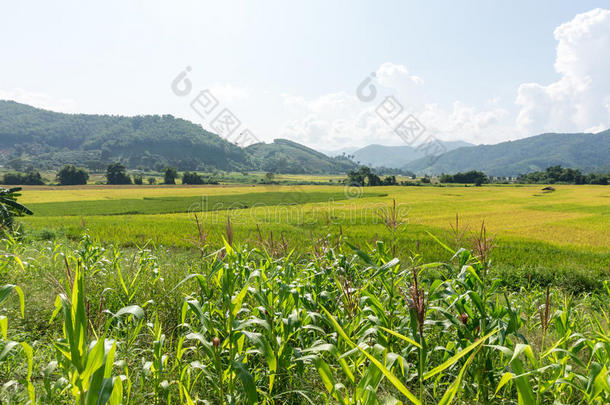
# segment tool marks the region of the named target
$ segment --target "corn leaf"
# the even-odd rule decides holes
[[[424,374],[424,381],[432,377],[450,367],[456,363],[460,359],[476,348],[484,343],[487,339],[499,331],[496,329],[485,336],[481,338],[456,354],[440,365],[431,370]]]
[[[420,405],[421,403],[414,394],[412,394],[396,376],[374,357],[353,342],[347,335],[329,311],[324,306],[319,305],[326,314],[337,332],[349,345],[357,349],[368,358],[371,362],[377,366],[380,370],[393,385],[414,404]]]

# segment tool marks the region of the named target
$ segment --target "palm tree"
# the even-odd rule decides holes
[[[14,217],[26,214],[32,216],[33,212],[23,205],[16,201],[17,197],[20,196],[21,187],[15,187],[10,189],[0,188],[0,229],[5,228],[11,230],[14,222]]]

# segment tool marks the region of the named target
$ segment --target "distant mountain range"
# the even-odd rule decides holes
[[[334,149],[330,150],[331,149],[318,148],[317,150],[322,153],[330,157],[341,156],[339,155],[347,154],[345,155],[351,154],[361,148],[359,147],[350,146],[346,146],[338,149]]]
[[[344,173],[357,165],[345,157],[332,158],[294,142],[278,140],[270,144],[261,143],[247,148],[241,148],[191,122],[168,115],[153,115],[130,117],[103,115],[67,114],[48,111],[11,101],[0,101],[0,165],[31,167],[38,169],[56,169],[65,164],[74,164],[92,169],[103,169],[108,163],[120,161],[130,168],[159,169],[170,166],[183,170],[237,170],[241,171],[264,170],[280,173]]]
[[[358,149],[347,146],[341,151],[322,153],[295,142],[278,138],[272,143],[260,143],[241,148],[191,122],[168,115],[153,115],[130,117],[103,115],[67,114],[53,112],[10,101],[0,101],[0,165],[15,167],[42,169],[57,169],[66,163],[101,170],[110,162],[120,161],[130,168],[157,169],[172,166],[182,170],[214,171],[219,170],[249,171],[258,170],[280,173],[345,173],[361,164],[376,167],[396,168],[421,174],[451,173],[476,169],[495,176],[511,176],[544,169],[555,164],[586,171],[610,170],[610,130],[598,133],[544,134],[510,142],[475,146],[464,141],[443,142],[447,152],[434,159],[425,156],[425,148],[373,145]]]
[[[388,146],[372,144],[349,153],[353,159],[361,164],[373,167],[401,168],[409,163],[425,156],[426,144],[417,147],[413,147],[405,145],[397,146]],[[447,152],[462,147],[474,146],[472,144],[462,141],[441,142]]]
[[[513,141],[509,141],[491,145],[480,145],[455,149],[441,155],[437,158],[424,157],[404,165],[403,169],[422,174],[434,174],[462,172],[470,170],[479,170],[493,176],[514,176],[534,171],[543,170],[550,166],[559,165],[585,171],[610,171],[610,129],[596,134],[590,133],[548,133]]]

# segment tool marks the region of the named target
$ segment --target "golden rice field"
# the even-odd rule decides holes
[[[408,223],[404,228],[407,233],[410,225],[422,225],[437,228],[449,229],[458,213],[462,222],[472,227],[484,221],[489,231],[499,237],[521,238],[584,249],[607,251],[610,245],[610,188],[602,186],[557,186],[555,192],[543,193],[540,186],[522,186],[452,187],[377,187],[373,190],[384,197],[369,197],[291,205],[265,206],[230,212],[235,223],[246,225],[260,222],[274,222],[280,228],[284,225],[307,226],[308,222],[325,219],[328,212],[335,220],[331,222],[348,228],[369,225],[377,219],[377,211],[395,200]],[[55,202],[136,199],[156,197],[207,196],[278,192],[284,192],[297,201],[300,193],[323,192],[341,193],[344,189],[340,186],[130,186],[119,187],[98,186],[75,187],[26,187],[20,200],[25,204]],[[84,222],[118,224],[127,228],[137,227],[154,229],[155,223],[176,222],[174,236],[178,239],[187,232],[180,224],[186,220],[190,222],[188,213],[161,215],[131,215],[89,218],[85,212],[77,214],[58,210],[57,216],[41,218],[33,217],[24,219],[25,223],[34,227],[67,227]],[[223,222],[228,212],[222,210],[204,215],[212,222]],[[358,191],[347,190],[348,197],[358,197]],[[264,193],[259,204],[265,205]],[[150,233],[150,238],[155,240],[157,235]]]
[[[431,234],[454,248],[469,245],[483,222],[494,245],[492,256],[497,270],[514,275],[517,283],[536,274],[546,279],[558,279],[565,284],[575,274],[590,278],[587,283],[610,278],[610,188],[603,186],[582,186],[558,185],[555,192],[544,193],[539,185],[492,185],[480,187],[417,187],[395,186],[345,189],[341,186],[278,186],[274,185],[222,186],[90,186],[75,187],[26,187],[20,200],[40,214],[21,219],[25,229],[33,239],[49,239],[65,237],[78,241],[85,233],[103,243],[129,247],[151,245],[182,249],[196,248],[199,238],[194,213],[199,217],[208,244],[220,246],[229,216],[237,240],[254,245],[281,246],[299,253],[307,253],[319,245],[343,237],[359,245],[374,244],[375,240],[393,241],[399,257],[406,259],[419,248],[428,260],[449,259]],[[402,224],[397,232],[389,233],[381,218],[395,200]],[[459,218],[459,233],[453,232],[457,214]]]

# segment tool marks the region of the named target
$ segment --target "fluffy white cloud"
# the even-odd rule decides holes
[[[368,92],[372,84],[376,90],[374,101],[362,101],[353,93],[341,92],[324,95],[310,100],[297,96],[283,95],[284,104],[297,118],[285,124],[279,135],[316,147],[329,149],[378,143],[390,145],[404,144],[389,125],[380,118],[374,109],[388,96],[393,96],[402,105],[404,114],[413,114],[426,128],[425,134],[444,140],[460,139],[476,143],[491,143],[549,132],[585,131],[596,132],[610,128],[610,17],[610,10],[597,9],[576,16],[570,21],[555,28],[554,35],[558,42],[555,69],[561,76],[556,82],[546,85],[535,83],[525,83],[519,86],[515,103],[519,110],[512,113],[494,98],[482,106],[472,106],[457,100],[450,105],[440,105],[426,98],[424,79],[409,72],[406,66],[390,63],[382,64],[363,87]]]
[[[32,92],[19,88],[9,90],[0,90],[0,99],[5,100],[12,100],[21,103],[48,110],[67,113],[74,113],[78,112],[77,104],[73,99],[59,98],[55,98],[49,95],[41,93]]]
[[[490,133],[506,136],[505,123],[509,114],[493,102],[486,109],[480,109],[457,102],[447,108],[426,101],[424,95],[424,81],[419,77],[410,73],[405,66],[384,62],[374,74],[364,81],[363,91],[367,94],[374,94],[373,99],[364,101],[359,98],[355,88],[353,93],[341,92],[328,94],[309,100],[299,96],[283,95],[284,106],[299,118],[286,123],[280,132],[280,136],[327,150],[342,148],[348,146],[363,146],[373,143],[389,145],[404,145],[405,142],[394,130],[400,119],[387,121],[376,111],[388,96],[400,103],[401,119],[412,113],[427,129],[411,146],[415,146],[428,140],[430,136],[445,140],[462,139],[478,142],[492,142],[501,138],[488,139],[483,136]]]
[[[464,140],[476,143],[490,144],[513,137],[514,132],[510,123],[510,113],[505,109],[495,105],[491,105],[482,109],[467,105],[457,100],[450,108],[443,108],[436,104],[428,104],[420,114],[422,122],[427,123],[429,132],[440,139],[447,140]]]
[[[410,74],[406,67],[407,66],[390,63],[383,63],[375,73],[378,83],[385,88],[390,89],[393,95],[403,104],[412,109],[419,109],[423,107],[424,100],[422,96],[423,94],[424,83],[423,79],[418,76]]]
[[[598,131],[610,127],[610,57],[610,10],[596,9],[576,16],[570,21],[556,28],[554,35],[558,42],[555,69],[561,76],[559,80],[546,86],[536,83],[524,83],[519,88],[516,103],[521,107],[516,122],[519,129],[529,134],[556,131]]]

